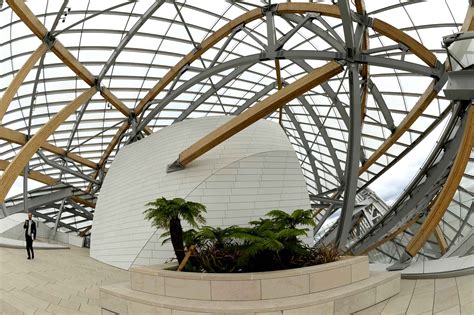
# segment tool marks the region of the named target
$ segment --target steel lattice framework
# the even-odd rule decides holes
[[[319,223],[315,234],[328,219],[339,213],[339,220],[322,233],[320,241],[330,241],[353,253],[368,253],[375,259],[399,260],[406,251],[414,256],[438,258],[472,229],[474,177],[473,134],[474,117],[472,104],[451,102],[445,98],[442,89],[447,79],[448,64],[440,42],[442,36],[454,32],[474,30],[473,4],[450,1],[354,1],[340,0],[336,3],[235,1],[135,1],[115,2],[48,0],[26,3],[22,0],[0,1],[0,62],[2,66],[0,76],[0,171],[0,199],[4,215],[30,209],[42,219],[68,231],[83,231],[90,226],[96,199],[107,170],[120,148],[179,121],[209,115],[235,115],[232,120],[181,153],[170,167],[170,171],[178,171],[208,150],[259,119],[271,119],[280,123],[297,152]],[[373,216],[377,209],[367,204],[357,212],[369,190],[408,159],[421,153],[425,156],[417,173],[391,206]],[[15,195],[10,192],[18,176],[25,176],[23,194]],[[428,19],[419,12],[431,12],[433,17]],[[379,198],[371,197],[372,201],[381,204]]]

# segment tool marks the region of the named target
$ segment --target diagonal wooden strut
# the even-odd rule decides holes
[[[89,100],[97,91],[95,85],[84,92],[57,113],[44,125],[40,129],[22,148],[5,170],[0,180],[0,204],[4,201],[8,192],[16,179],[20,174],[24,167],[35,153],[53,132],[73,113],[83,104]]]
[[[321,67],[316,69],[289,85],[283,88],[259,103],[250,108],[202,138],[181,153],[174,164],[181,167],[185,166],[217,145],[231,137],[260,119],[265,117],[288,102],[338,74],[343,71],[343,66],[336,62],[332,61]]]
[[[0,99],[0,122],[1,122],[14,96],[17,92],[19,88],[31,70],[41,57],[46,53],[47,49],[47,45],[43,42],[33,53],[28,59],[25,63],[16,74],[14,78],[5,91],[3,95]]]
[[[89,167],[93,169],[97,169],[98,168],[97,164],[75,153],[67,151],[63,149],[53,145],[45,141],[41,146],[41,148],[52,153],[68,158],[85,166]],[[11,143],[15,143],[21,145],[25,145],[27,142],[27,136],[21,132],[0,126],[0,139],[7,141]]]

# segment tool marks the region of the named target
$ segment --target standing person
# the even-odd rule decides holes
[[[24,227],[25,231],[26,247],[28,256],[27,259],[34,259],[33,242],[36,238],[36,224],[32,219],[32,214],[30,211],[28,214],[28,220],[26,220],[23,227]],[[31,252],[31,257],[30,254],[30,250]]]

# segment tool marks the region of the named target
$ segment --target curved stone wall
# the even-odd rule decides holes
[[[214,226],[242,225],[263,215],[270,210],[279,209],[290,211],[300,208],[309,208],[310,204],[305,181],[295,153],[284,132],[278,124],[263,119],[213,149],[181,171],[166,174],[166,166],[177,158],[180,152],[206,134],[227,121],[229,117],[220,116],[188,120],[168,127],[138,142],[125,147],[118,153],[107,174],[97,203],[92,232],[90,257],[127,270],[133,265],[146,265],[163,263],[174,256],[169,243],[162,246],[159,236],[163,231],[157,231],[143,218],[144,204],[149,201],[162,196],[169,198],[180,197],[205,204],[207,208],[207,224]]]

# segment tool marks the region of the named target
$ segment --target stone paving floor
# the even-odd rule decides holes
[[[409,280],[401,279],[401,289],[399,294],[389,299],[357,313],[358,315],[381,314],[439,314],[452,315],[459,314],[466,315],[474,314],[474,274],[452,278],[431,279]]]
[[[71,247],[71,249],[61,250],[39,250],[35,252],[35,260],[26,260],[26,250],[5,248],[0,248],[0,314],[100,314],[99,297],[99,286],[114,283],[128,281],[129,277],[128,272],[107,265],[90,258],[88,249]]]
[[[47,250],[37,251],[35,261],[27,260],[25,250],[4,248],[0,248],[0,314],[100,314],[99,299],[99,286],[113,283],[129,281],[128,272],[109,266],[90,258],[87,249],[72,248],[68,250]],[[399,294],[368,309],[358,312],[359,315],[380,314],[474,314],[474,274],[455,278],[420,280],[402,280]]]

